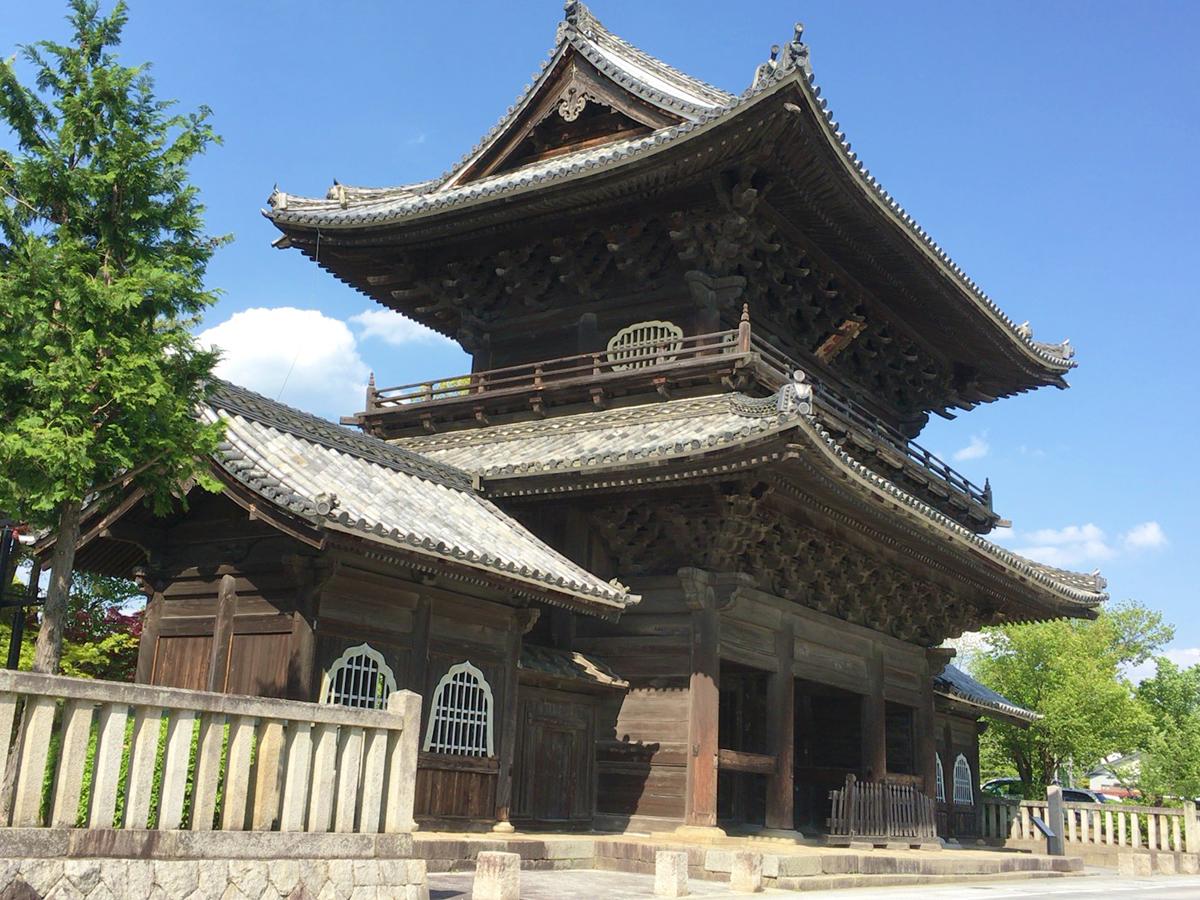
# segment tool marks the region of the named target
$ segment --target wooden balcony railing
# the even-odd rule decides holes
[[[624,345],[617,355],[604,350],[483,371],[439,381],[421,382],[369,391],[366,415],[415,403],[437,403],[485,394],[492,399],[508,394],[522,396],[583,385],[601,388],[606,380],[625,379],[638,375],[663,378],[667,373],[695,366],[715,363],[727,365],[750,357],[748,323],[743,341],[740,329]]]
[[[367,427],[399,420],[431,427],[438,417],[485,419],[489,409],[505,404],[541,412],[550,398],[589,397],[599,405],[611,390],[655,387],[666,395],[669,385],[704,379],[730,378],[739,372],[771,391],[788,383],[801,366],[777,348],[752,333],[749,320],[744,316],[738,328],[680,338],[673,337],[622,346],[618,354],[603,350],[477,372],[442,380],[368,389],[366,410],[342,421]],[[959,494],[992,513],[992,493],[989,483],[980,488],[925,448],[830,386],[805,378],[813,387],[818,416],[827,423],[864,436],[943,484],[946,495]]]

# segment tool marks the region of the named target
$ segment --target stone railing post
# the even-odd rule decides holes
[[[1047,824],[1053,835],[1047,839],[1047,852],[1051,855],[1065,855],[1065,843],[1064,834],[1066,822],[1064,812],[1062,790],[1059,785],[1049,785],[1047,789],[1048,819]]]
[[[1195,802],[1191,800],[1185,800],[1183,806],[1185,852],[1191,854],[1200,853],[1200,822],[1197,817],[1197,811]]]
[[[416,771],[420,737],[421,708],[422,702],[420,695],[407,691],[396,691],[389,696],[388,710],[403,715],[406,724],[404,729],[389,748],[389,759],[384,825],[384,831],[388,833],[409,832],[417,829],[414,817]]]

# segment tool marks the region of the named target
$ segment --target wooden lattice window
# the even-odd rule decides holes
[[[627,326],[619,330],[607,344],[607,359],[614,371],[642,368],[674,360],[682,347],[683,329],[669,321],[651,320]]]
[[[936,801],[940,802],[944,802],[946,798],[943,768],[942,762],[939,754],[935,752]]]
[[[395,676],[381,654],[368,644],[364,643],[347,649],[332,665],[326,674],[321,694],[321,702],[355,708],[382,709],[386,707],[389,696],[397,687]]]
[[[959,754],[955,760],[953,776],[953,794],[955,804],[973,804],[972,770],[969,763],[963,754]]]
[[[482,672],[467,660],[451,667],[439,682],[433,694],[431,711],[424,744],[425,752],[470,756],[489,757],[494,755],[492,714],[493,708],[492,691]]]

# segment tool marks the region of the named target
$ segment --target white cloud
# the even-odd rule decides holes
[[[1168,542],[1165,532],[1156,521],[1147,521],[1122,532],[1114,539],[1094,523],[1020,532],[1008,529],[996,529],[991,536],[992,540],[1013,548],[1016,553],[1049,565],[1068,568],[1094,566],[1117,556],[1164,547]]]
[[[1192,647],[1190,648],[1169,648],[1160,654],[1182,668],[1186,668],[1200,663],[1200,647]],[[1135,683],[1154,676],[1157,669],[1155,659],[1150,659],[1137,666],[1125,670],[1125,676]]]
[[[1156,549],[1167,545],[1167,538],[1161,526],[1155,521],[1148,521],[1135,526],[1122,536],[1122,544],[1128,549]]]
[[[348,321],[358,329],[361,341],[376,338],[392,346],[401,346],[416,343],[453,343],[449,339],[427,327],[399,313],[386,309],[378,308],[368,310],[350,317]]]
[[[1028,532],[1011,530],[993,532],[993,540],[1013,547],[1016,553],[1051,566],[1067,568],[1093,565],[1113,557],[1117,552],[1109,541],[1104,531],[1093,523],[1081,525],[1070,525],[1057,529],[1040,529]]]
[[[220,347],[223,356],[216,368],[217,376],[294,406],[332,419],[359,409],[363,403],[368,367],[359,354],[355,337],[345,322],[327,316],[316,310],[305,310],[292,307],[258,308],[236,312],[229,319],[199,333],[196,339],[201,345]]]
[[[965,461],[979,459],[984,457],[990,452],[990,446],[983,436],[978,435],[974,435],[968,444],[953,453],[952,458],[955,461]]]

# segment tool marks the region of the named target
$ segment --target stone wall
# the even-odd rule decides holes
[[[369,897],[379,900],[428,900],[425,860],[412,858],[412,835],[118,831],[62,829],[11,829],[0,833],[0,900],[29,900],[51,896],[57,900],[115,900],[134,897],[138,900],[262,900],[334,900]]]

